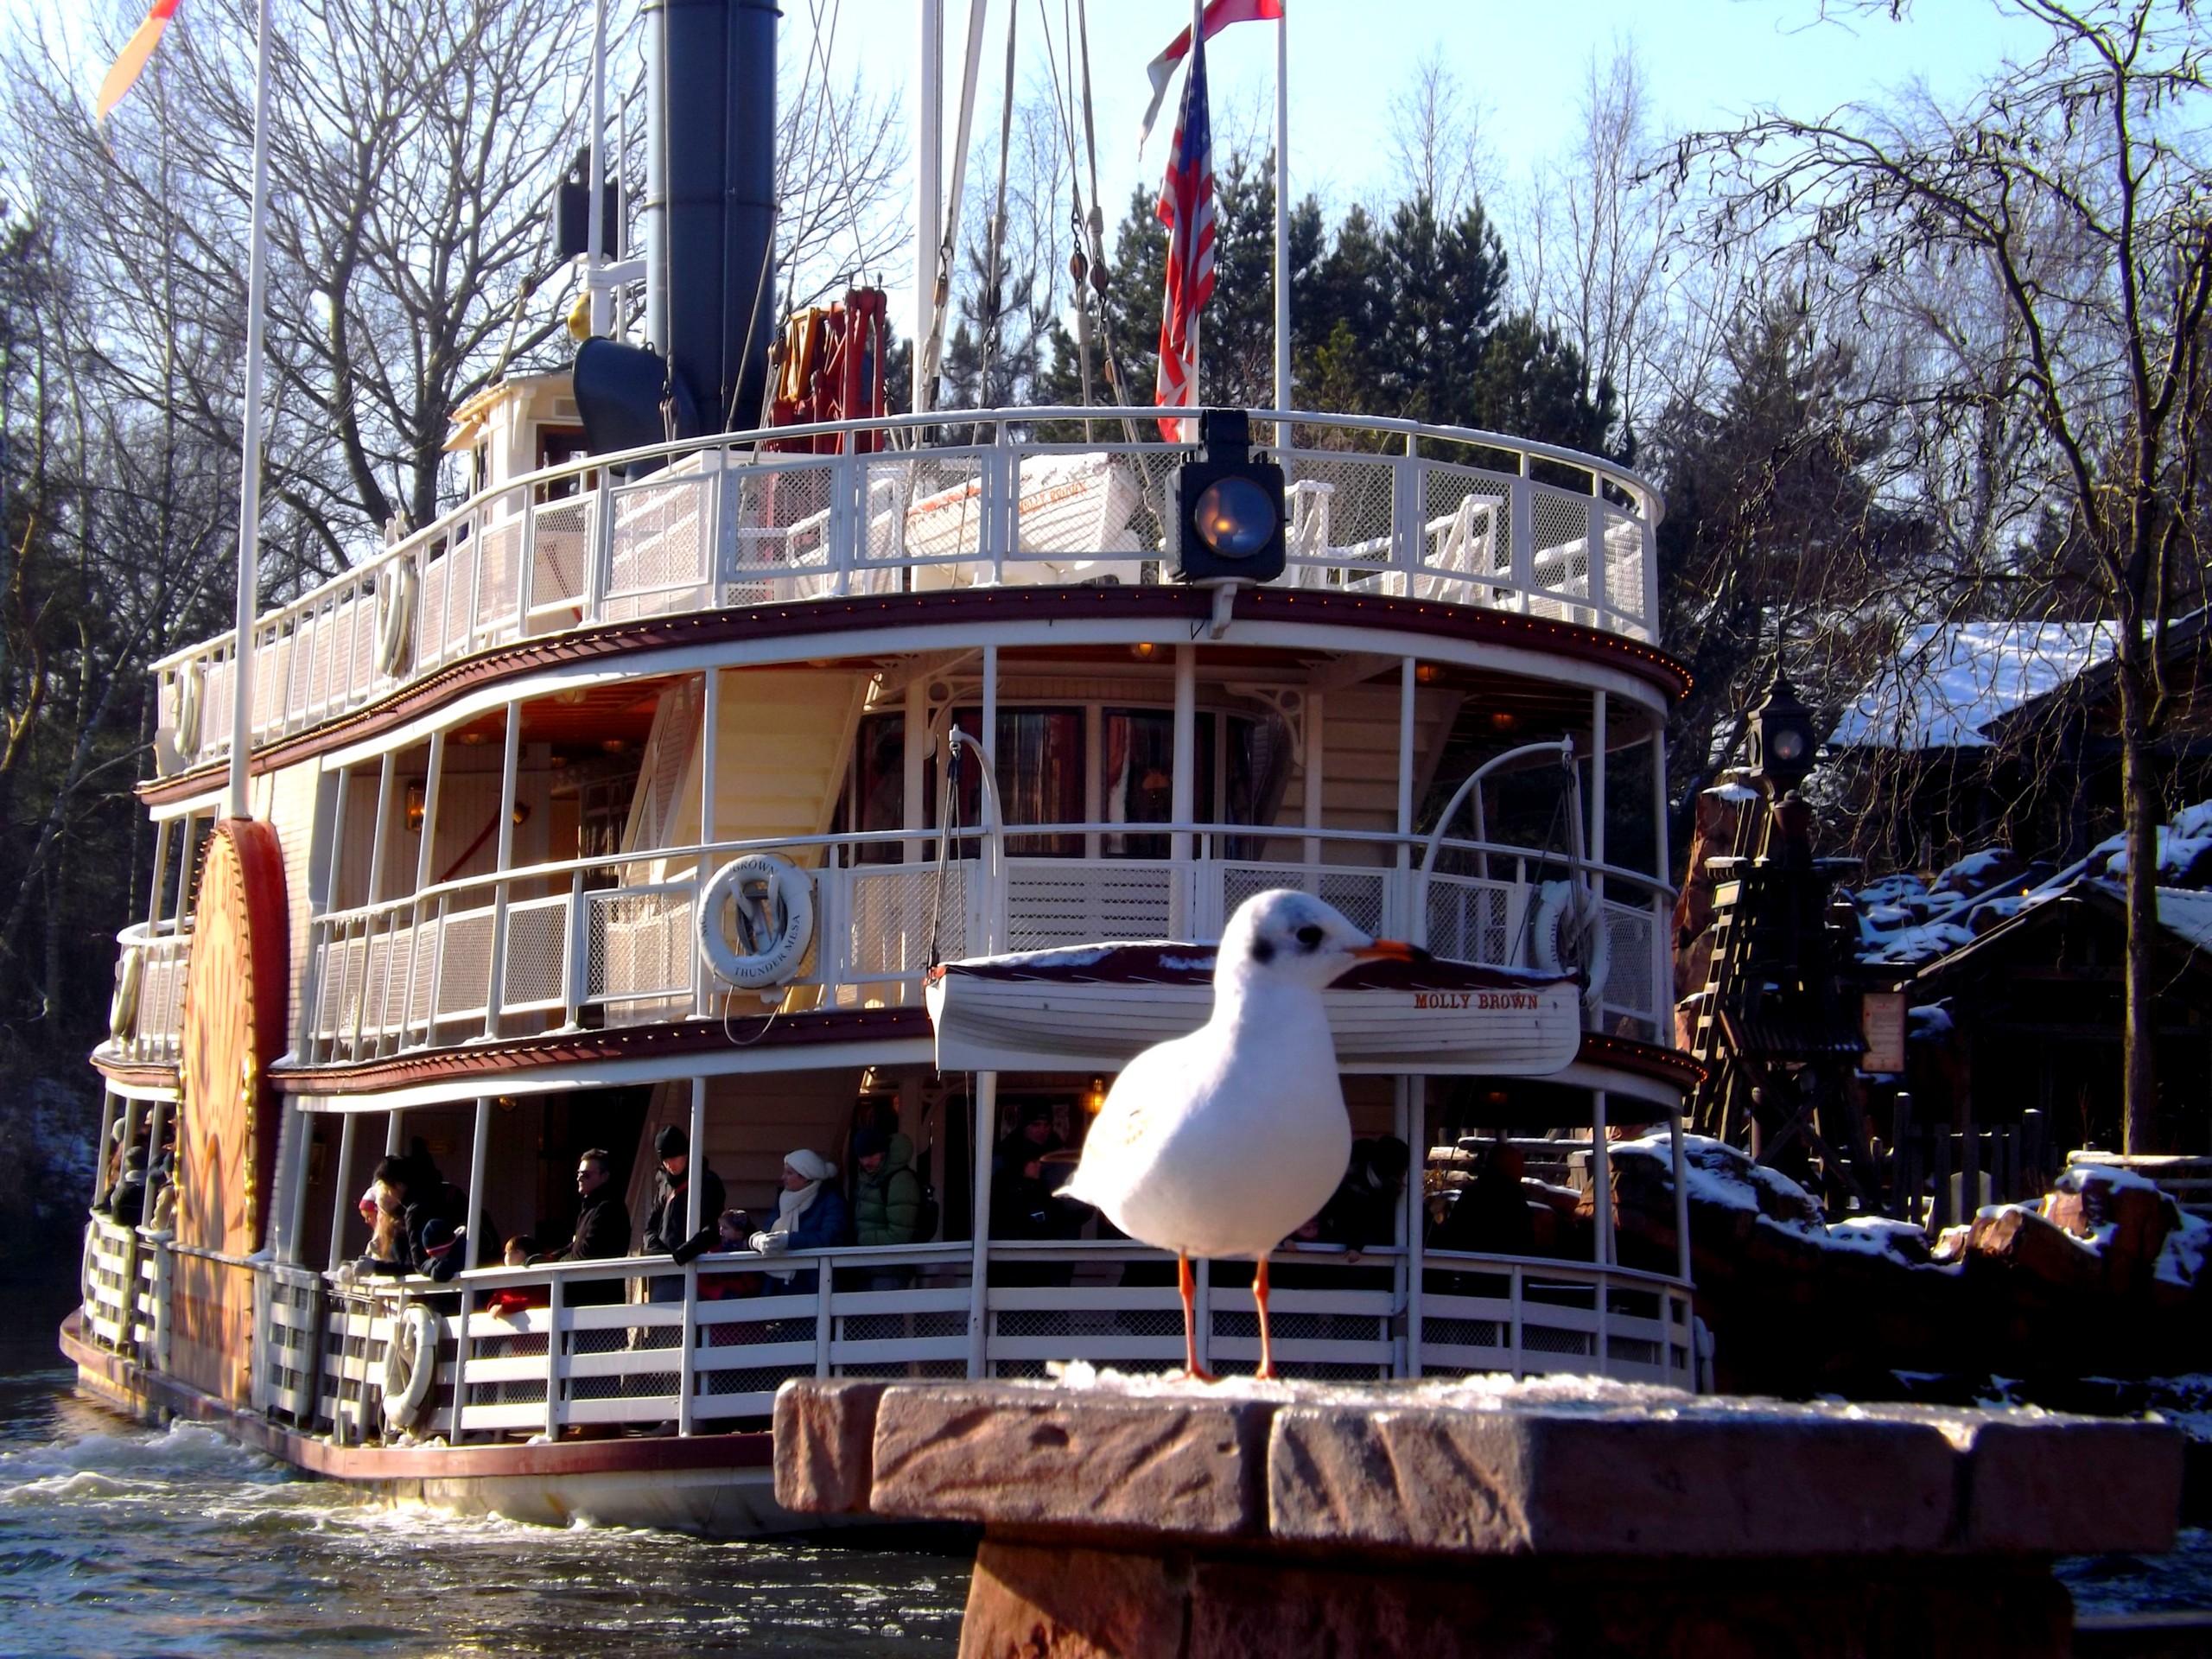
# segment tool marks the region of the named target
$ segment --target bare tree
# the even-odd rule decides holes
[[[1454,222],[1468,207],[1493,194],[1495,168],[1481,131],[1487,105],[1448,66],[1440,48],[1433,48],[1417,62],[1411,80],[1388,100],[1388,142],[1393,185],[1399,200],[1428,199],[1442,223]]]
[[[1662,143],[1653,128],[1646,84],[1632,48],[1619,46],[1608,60],[1592,54],[1586,67],[1574,137],[1565,155],[1537,168],[1528,192],[1519,236],[1522,283],[1536,311],[1559,324],[1580,353],[1591,387],[1611,385],[1631,431],[1646,429],[1669,393],[1687,390],[1694,369],[1674,370],[1662,360],[1675,353],[1694,353],[1701,340],[1693,308],[1677,307],[1675,291],[1691,264],[1682,238],[1686,204],[1658,173]]]
[[[1684,144],[1684,161],[1710,163],[1721,188],[1713,228],[1724,233],[1783,230],[1818,259],[1817,276],[1843,302],[1878,304],[1933,271],[1990,281],[1999,336],[2015,346],[1959,373],[1956,347],[1926,360],[1917,401],[1969,454],[1988,436],[1977,416],[1995,404],[2022,411],[2031,437],[2013,486],[2049,509],[2054,534],[2039,541],[1990,550],[1997,578],[2024,596],[2078,591],[2113,628],[2129,924],[2124,1034],[2126,1147],[2145,1152],[2154,1136],[2158,824],[2162,814],[2152,761],[2177,709],[2165,647],[2175,620],[2205,601],[2203,463],[2207,454],[2206,310],[2212,299],[2212,204],[2205,193],[2203,47],[2194,0],[2014,0],[2014,8],[2047,30],[2048,48],[2030,63],[2007,68],[1955,111],[1925,99],[1891,111],[1854,108],[1815,121],[1770,113],[1732,132],[1697,135]]]
[[[274,391],[268,491],[292,534],[274,538],[298,577],[338,568],[381,524],[397,514],[424,522],[439,510],[448,417],[503,364],[515,298],[550,270],[542,217],[545,194],[576,134],[577,89],[589,32],[582,0],[431,0],[397,10],[361,0],[298,0],[284,8],[276,35],[271,106],[270,361]],[[12,117],[41,212],[79,248],[95,301],[100,342],[147,403],[167,400],[219,446],[231,438],[237,345],[242,337],[254,37],[250,0],[215,0],[181,16],[149,76],[154,85],[96,130],[78,101],[77,78],[49,42],[26,39],[10,55]],[[169,340],[180,330],[215,347],[177,363]],[[560,326],[543,314],[524,326],[524,350]],[[156,378],[164,364],[181,371],[164,386]]]

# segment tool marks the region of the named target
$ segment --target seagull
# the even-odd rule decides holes
[[[1254,894],[1231,916],[1217,950],[1212,1012],[1205,1026],[1138,1053],[1116,1080],[1084,1145],[1079,1162],[1062,1196],[1095,1205],[1127,1235],[1177,1255],[1189,1377],[1215,1381],[1198,1363],[1192,1258],[1253,1257],[1261,1346],[1260,1378],[1274,1376],[1268,1327],[1268,1252],[1319,1211],[1336,1190],[1349,1164],[1351,1136],[1322,990],[1363,958],[1414,959],[1424,953],[1402,942],[1371,939],[1332,906],[1302,892],[1278,889]]]

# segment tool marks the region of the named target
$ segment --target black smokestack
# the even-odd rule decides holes
[[[772,0],[648,0],[649,152],[646,200],[649,339],[688,386],[707,430],[751,428],[760,421],[772,326],[777,8]]]

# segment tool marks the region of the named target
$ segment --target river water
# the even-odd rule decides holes
[[[677,1655],[948,1656],[955,1654],[969,1564],[961,1557],[783,1543],[717,1542],[613,1529],[552,1529],[390,1508],[354,1498],[334,1484],[294,1478],[283,1467],[195,1426],[143,1431],[73,1396],[73,1376],[48,1338],[0,1344],[0,1656],[204,1656],[271,1649],[302,1655]]]
[[[600,1527],[557,1530],[382,1506],[304,1478],[196,1426],[141,1430],[79,1399],[51,1338],[29,1332],[0,1344],[0,1656],[207,1656],[271,1647],[302,1655],[681,1655],[948,1656],[955,1653],[969,1563],[962,1557],[857,1548],[699,1540]],[[2212,1607],[2212,1532],[2188,1530],[2171,1555],[2070,1560],[2059,1568],[2085,1616]]]

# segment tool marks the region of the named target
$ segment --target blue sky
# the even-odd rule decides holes
[[[1316,192],[1335,207],[1377,192],[1388,182],[1389,104],[1433,49],[1477,99],[1484,137],[1509,188],[1568,139],[1590,59],[1626,47],[1640,59],[1660,124],[1675,128],[1728,124],[1763,106],[1815,114],[1921,80],[1940,98],[1961,97],[2005,59],[2033,54],[2041,32],[1992,0],[1921,0],[1902,23],[1881,16],[1824,21],[1815,0],[1289,0],[1292,193]],[[1148,90],[1143,67],[1191,16],[1186,0],[1090,0],[1090,48],[1103,196],[1113,223],[1135,186],[1160,170],[1175,98],[1140,163],[1135,137]],[[912,0],[784,0],[789,51],[803,52],[816,15],[836,18],[834,58],[842,66],[858,62],[878,85],[908,87],[918,34]],[[1217,134],[1273,119],[1274,26],[1250,22],[1224,30],[1209,48]],[[1003,54],[1006,0],[990,4],[976,124],[995,124]],[[947,0],[947,124],[957,98],[965,0]],[[1043,71],[1038,7],[1024,0],[1018,33],[1023,79]],[[1057,35],[1062,0],[1047,0]],[[886,273],[902,289],[906,273]]]
[[[1332,209],[1381,193],[1389,183],[1389,104],[1433,50],[1474,97],[1494,171],[1510,192],[1567,140],[1589,61],[1625,47],[1641,60],[1658,124],[1673,128],[1728,124],[1762,106],[1814,114],[1922,80],[1941,98],[1962,96],[2003,60],[2036,51],[2041,32],[1996,0],[1919,0],[1902,23],[1880,15],[1824,21],[1817,0],[1289,0],[1292,193],[1317,192]],[[1152,184],[1162,168],[1173,103],[1141,161],[1135,137],[1148,89],[1143,67],[1189,18],[1188,0],[1088,0],[1103,193],[1112,224],[1138,183]],[[818,18],[835,21],[833,56],[841,74],[856,63],[876,86],[899,90],[911,119],[916,0],[783,0],[786,54],[804,62]],[[1209,49],[1217,135],[1271,127],[1275,52],[1273,25],[1252,22],[1226,29]],[[979,134],[996,123],[1007,0],[990,0],[977,117]],[[0,27],[20,28],[36,16],[79,41],[86,13],[74,0],[0,0]],[[1020,0],[1020,76],[1025,89],[1043,78],[1044,57],[1037,0]],[[947,128],[957,96],[967,0],[946,0]],[[1074,0],[1043,0],[1057,31]],[[140,15],[140,0],[115,0],[115,16]],[[609,0],[618,21],[634,12],[636,0]],[[86,97],[105,65],[87,60]],[[894,290],[907,287],[906,270],[886,271]],[[1853,0],[1830,0],[1832,10],[1849,11]]]

